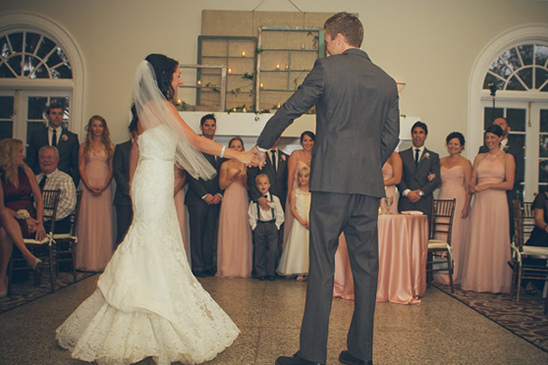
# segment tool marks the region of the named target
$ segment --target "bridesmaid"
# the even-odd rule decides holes
[[[76,260],[77,269],[85,271],[101,271],[105,268],[113,253],[112,226],[112,212],[111,207],[112,203],[111,180],[113,175],[112,160],[114,147],[111,141],[108,127],[104,118],[98,115],[93,115],[86,126],[86,141],[81,144],[79,151],[79,170],[82,182],[82,192],[78,232],[79,242],[77,247]]]
[[[506,191],[513,188],[515,172],[515,164],[513,156],[502,151],[499,147],[503,134],[502,129],[496,125],[491,125],[484,133],[485,143],[488,148],[488,153],[479,153],[474,162],[469,190],[475,197],[470,216],[470,233],[469,246],[465,256],[462,274],[461,289],[479,292],[510,293],[512,272],[507,263],[510,259],[509,215]]]
[[[439,195],[439,199],[456,199],[456,204],[454,216],[451,243],[453,252],[454,268],[453,279],[455,284],[460,284],[462,277],[462,255],[467,251],[468,235],[469,232],[468,217],[471,195],[466,187],[469,185],[472,173],[472,167],[469,160],[461,156],[461,153],[464,148],[465,140],[464,136],[458,132],[451,132],[446,139],[446,144],[449,155],[440,159],[441,173],[441,179],[442,181]],[[449,278],[447,273],[434,272],[434,281],[449,285]],[[445,235],[442,239],[446,239]]]
[[[400,183],[402,175],[402,161],[400,155],[395,150],[383,166],[382,170],[384,183],[385,187],[386,197],[381,199],[381,211],[384,213],[394,214],[398,214],[398,210],[397,206],[398,198],[396,190],[396,185]],[[392,203],[389,209],[386,203],[387,198],[392,198]]]
[[[290,198],[293,190],[296,189],[298,184],[297,177],[299,169],[303,167],[310,167],[311,164],[312,152],[315,140],[315,134],[310,131],[304,131],[300,137],[300,143],[303,149],[293,151],[290,156],[288,162],[288,184],[287,201],[285,206],[284,233],[283,243],[285,244],[291,230],[294,219],[295,219],[289,208],[290,206]]]
[[[217,277],[239,277],[246,278],[251,276],[252,266],[252,235],[248,220],[248,212],[249,202],[247,188],[247,167],[242,163],[236,160],[227,160],[221,166],[219,177],[219,186],[224,192],[220,210],[219,220],[217,256]],[[240,152],[245,150],[241,137],[233,137],[229,143],[229,148]]]

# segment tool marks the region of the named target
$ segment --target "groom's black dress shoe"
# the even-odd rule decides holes
[[[373,365],[372,360],[361,360],[357,358],[352,355],[346,350],[345,350],[340,353],[339,360],[342,364],[349,365]]]
[[[275,364],[278,365],[324,365],[318,362],[309,361],[297,356],[297,355],[292,356],[294,357],[288,357],[282,356],[277,359]]]

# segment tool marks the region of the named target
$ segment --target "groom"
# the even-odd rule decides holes
[[[306,302],[300,337],[300,350],[292,357],[278,357],[276,365],[302,365],[325,364],[326,359],[329,318],[333,293],[334,259],[340,233],[345,232],[355,285],[355,309],[347,340],[348,350],[342,351],[338,359],[343,363],[352,365],[372,364],[373,325],[378,271],[378,258],[377,225],[379,200],[384,194],[381,168],[398,144],[399,126],[398,94],[395,81],[381,69],[373,64],[366,53],[359,49],[363,39],[363,26],[357,17],[347,13],[337,13],[324,23],[326,50],[331,57],[316,60],[314,67],[299,88],[268,122],[253,149],[261,161],[265,160],[265,151],[271,147],[289,125],[312,106],[316,105],[317,132],[311,165],[310,189],[312,193],[310,213],[310,263]]]

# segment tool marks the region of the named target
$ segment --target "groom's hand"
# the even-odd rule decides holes
[[[257,166],[261,171],[266,162],[266,153],[264,152],[259,151],[259,150],[256,145],[250,151],[254,153],[256,157],[258,164],[257,162]]]

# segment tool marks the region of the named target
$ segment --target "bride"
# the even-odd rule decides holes
[[[161,54],[151,54],[138,66],[135,79],[135,105],[142,133],[138,139],[139,162],[135,172],[131,189],[134,214],[133,222],[123,242],[119,246],[104,272],[98,279],[97,288],[56,331],[56,338],[61,346],[71,351],[72,357],[100,364],[114,365],[131,364],[150,356],[159,365],[166,365],[179,361],[184,364],[196,364],[210,360],[233,343],[240,331],[234,323],[202,287],[192,274],[186,257],[173,198],[174,172],[173,166],[176,161],[195,177],[211,178],[216,172],[199,151],[240,161],[246,164],[255,164],[256,160],[251,152],[240,152],[223,147],[212,141],[197,135],[181,118],[170,100],[176,99],[178,87],[182,84],[178,62]]]

